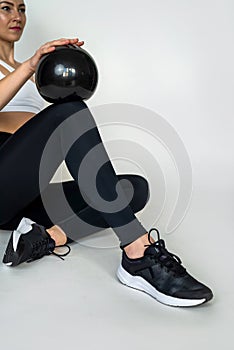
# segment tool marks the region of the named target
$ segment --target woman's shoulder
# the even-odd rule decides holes
[[[1,79],[9,73],[8,69],[5,68],[5,65],[3,65],[1,59],[0,62],[0,75]]]
[[[15,68],[11,66],[11,65],[0,59],[0,71],[5,75],[9,74],[9,73],[15,69]]]
[[[21,65],[21,63],[16,61],[12,64],[6,62],[0,59],[0,79],[1,79],[12,72]]]
[[[13,63],[9,62],[8,64],[7,62],[2,60],[1,58],[0,61],[0,68],[2,68],[2,67],[9,71],[11,71],[19,67],[22,63],[21,63],[17,61],[16,61]]]
[[[4,78],[4,77],[12,72],[22,64],[21,62],[15,61],[14,64],[10,63],[12,64],[7,63],[4,61],[0,59],[0,79]],[[35,82],[34,76],[33,76],[29,79],[33,82]]]

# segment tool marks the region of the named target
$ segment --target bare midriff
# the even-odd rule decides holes
[[[3,132],[12,133],[12,134],[30,119],[35,115],[35,113],[27,112],[0,112],[0,132]]]

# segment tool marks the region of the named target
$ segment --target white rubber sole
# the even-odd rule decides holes
[[[158,291],[149,283],[141,277],[139,276],[133,276],[130,274],[120,265],[117,271],[117,276],[121,283],[122,283],[130,287],[144,292],[155,298],[158,301],[162,303],[170,306],[185,307],[190,307],[202,304],[207,300],[205,298],[201,299],[182,299],[166,295]]]

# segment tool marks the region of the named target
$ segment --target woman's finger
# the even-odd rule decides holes
[[[84,45],[84,41],[79,41],[76,45],[80,46]]]
[[[30,62],[31,68],[35,69],[41,57],[46,54],[49,53],[53,52],[57,46],[68,45],[69,43],[75,46],[82,46],[84,43],[84,41],[79,41],[79,39],[77,38],[68,39],[66,38],[61,38],[46,43],[43,45],[36,51],[34,56],[32,58],[31,56]]]
[[[66,38],[62,38],[60,39],[54,40],[50,42],[46,43],[46,45],[52,46],[56,46],[61,45],[65,43],[70,43],[77,42],[80,40],[77,38],[70,39]]]

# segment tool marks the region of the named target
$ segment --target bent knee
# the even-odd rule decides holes
[[[143,209],[149,200],[150,195],[149,184],[147,180],[142,176],[138,175],[137,174],[134,180],[135,183],[134,188],[134,194],[133,199],[134,203],[131,205],[134,205],[135,208],[132,209],[136,212],[137,212]]]
[[[118,176],[119,180],[124,179],[128,180],[132,184],[133,188],[134,191],[133,196],[129,204],[132,209],[135,213],[143,209],[147,203],[149,199],[150,196],[149,185],[148,181],[142,176],[140,175],[120,175]],[[127,198],[129,198],[130,200],[130,196],[132,192],[129,185],[128,187],[123,188],[126,194]]]

